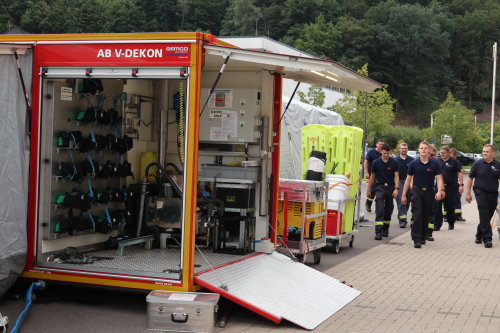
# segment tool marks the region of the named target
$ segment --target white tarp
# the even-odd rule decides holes
[[[312,105],[300,102],[293,99],[288,109],[281,122],[280,155],[280,178],[291,179],[302,179],[301,172],[301,128],[307,125],[313,124],[332,125],[330,126],[340,125],[344,125],[341,115],[335,112]],[[290,99],[290,97],[282,96],[282,106],[283,112]]]
[[[0,61],[0,153],[0,299],[24,269],[27,249],[26,230],[28,180],[27,176],[29,152],[26,150],[25,125],[26,109],[24,97],[15,59],[13,54],[0,54]],[[29,91],[31,86],[32,60],[32,54],[29,50],[24,54],[20,54],[19,59],[26,86]]]

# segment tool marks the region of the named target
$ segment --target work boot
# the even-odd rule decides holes
[[[482,240],[481,239],[476,237],[475,240],[475,244],[481,244],[482,242]]]
[[[375,236],[375,240],[382,240],[382,235],[380,234],[376,234]]]
[[[490,241],[485,241],[484,243],[484,247],[487,248],[491,248],[492,246],[492,242]]]
[[[389,236],[389,232],[387,231],[383,231],[382,234],[383,237],[388,237]]]
[[[455,219],[455,221],[461,222],[465,222],[466,220],[461,216],[456,216]]]
[[[454,230],[454,225],[449,225],[448,228],[450,230]]]
[[[425,245],[426,243],[426,239],[424,239],[420,241],[421,245]]]
[[[366,211],[371,213],[371,204],[370,206],[367,202],[365,206]]]
[[[414,248],[421,248],[421,242],[419,241],[414,241]]]
[[[431,236],[426,236],[426,240],[429,241],[434,241],[434,238]]]
[[[399,222],[400,228],[406,228],[407,224],[407,221],[401,221]]]

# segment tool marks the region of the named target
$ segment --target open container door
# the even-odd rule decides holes
[[[15,281],[25,266],[27,246],[26,241],[26,223],[28,178],[27,178],[29,153],[27,149],[29,142],[28,112],[21,82],[20,72],[22,73],[26,86],[30,88],[31,80],[32,54],[30,44],[17,44],[1,43],[0,48],[0,104],[0,110],[0,141],[2,145],[0,149],[0,200],[0,249],[0,298]],[[17,53],[20,67],[18,69],[15,57],[15,52]]]
[[[212,82],[219,82],[217,76],[222,67],[224,72],[207,109],[203,108],[208,92],[200,101],[202,116],[200,131],[200,148],[204,137],[214,145],[221,142],[236,145],[240,139],[245,147],[244,159],[251,159],[250,148],[256,142],[251,138],[241,138],[224,129],[224,123],[220,127],[205,125],[205,131],[218,134],[210,136],[203,132],[204,123],[220,124],[217,119],[221,113],[234,118],[234,123],[238,125],[238,131],[249,123],[255,123],[246,110],[239,110],[248,103],[248,98],[243,95],[244,89],[258,89],[259,93],[260,118],[268,117],[270,126],[259,128],[262,135],[260,146],[260,187],[264,193],[256,205],[256,212],[255,239],[268,236],[276,243],[276,219],[278,195],[280,122],[281,118],[282,78],[340,88],[370,92],[381,87],[379,83],[334,62],[324,60],[247,50],[217,45],[205,45],[204,77],[211,76],[213,80],[202,82],[202,90],[212,87]],[[195,274],[195,282],[277,323],[285,319],[307,329],[313,329],[360,294],[360,292],[341,283],[333,278],[302,264],[296,262],[284,255],[275,252],[269,255],[259,253]],[[223,166],[220,172],[215,171],[212,176],[214,182],[236,183],[229,175],[229,166]],[[241,150],[226,153],[224,157],[232,163]],[[268,211],[261,207],[270,202]],[[215,152],[211,157],[217,159],[219,152]],[[254,180],[245,179],[240,183],[248,183]],[[226,135],[221,139],[219,133]],[[200,150],[200,156],[205,154]]]

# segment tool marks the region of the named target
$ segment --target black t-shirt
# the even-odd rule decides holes
[[[433,188],[434,184],[435,176],[441,174],[439,164],[435,159],[429,159],[428,163],[424,164],[419,158],[411,162],[408,168],[408,175],[413,176],[413,185],[420,188]]]
[[[382,154],[375,149],[371,149],[366,155],[365,160],[369,161],[368,162],[368,173],[371,173],[373,163],[377,158],[381,157]],[[366,174],[365,176],[367,176]]]
[[[389,160],[385,163],[381,157],[374,161],[371,172],[375,174],[375,179],[376,183],[385,183],[394,185],[394,178],[395,174],[398,170],[398,164],[393,158],[389,158]]]
[[[498,192],[498,184],[500,176],[500,162],[495,160],[489,163],[482,159],[474,163],[469,174],[469,178],[474,178],[474,186],[480,190],[487,192],[496,193]]]
[[[461,163],[455,159],[450,157],[446,162],[440,158],[436,159],[440,166],[441,173],[443,177],[443,181],[447,188],[452,188],[458,186],[458,174],[462,169]]]
[[[415,159],[412,157],[407,155],[405,160],[400,157],[402,156],[398,156],[397,155],[396,160],[399,166],[398,173],[399,171],[399,179],[401,180],[405,180],[407,176],[407,173],[409,165]]]

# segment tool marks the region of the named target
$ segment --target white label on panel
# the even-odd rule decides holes
[[[237,111],[228,111],[224,110],[224,115],[222,119],[222,127],[223,135],[226,137],[236,137],[237,135],[237,125],[238,115]]]
[[[224,90],[222,89],[217,89],[219,90],[214,90],[214,91],[210,96],[208,105],[209,107],[226,108],[231,108],[232,106],[233,98],[233,94],[231,89]]]
[[[72,90],[74,90],[70,87],[61,87],[61,100],[68,101],[72,101]]]
[[[210,110],[209,117],[211,119],[215,119],[222,118],[223,114],[223,110]]]
[[[219,140],[219,141],[223,140],[227,140],[227,136],[223,136],[222,133],[222,128],[220,127],[211,127],[210,130],[210,140]]]

